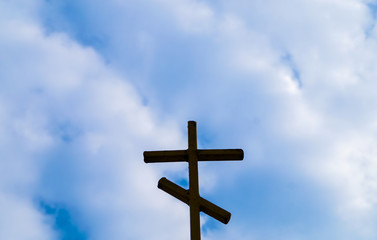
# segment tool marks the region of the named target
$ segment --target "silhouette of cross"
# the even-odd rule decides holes
[[[197,149],[197,138],[196,121],[188,121],[188,150],[156,151],[144,151],[144,159],[145,163],[176,162],[188,162],[189,176],[189,189],[187,190],[170,181],[164,177],[159,180],[158,187],[169,194],[189,205],[190,209],[190,230],[191,240],[200,240],[201,236],[200,231],[200,211],[205,213],[225,224],[229,222],[231,215],[229,212],[201,197],[199,193],[198,166],[198,161],[235,160],[243,160],[244,154],[242,149],[207,149],[205,150]]]

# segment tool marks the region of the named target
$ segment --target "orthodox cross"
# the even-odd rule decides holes
[[[198,165],[198,161],[235,160],[243,160],[244,154],[242,149],[197,149],[197,138],[196,121],[188,121],[188,150],[154,151],[144,151],[144,159],[145,163],[176,162],[188,162],[189,178],[189,189],[187,190],[170,181],[164,177],[159,180],[157,187],[190,206],[190,230],[191,240],[200,240],[201,236],[200,231],[200,211],[205,213],[225,224],[229,222],[231,215],[229,212],[223,209],[203,198],[199,194]]]

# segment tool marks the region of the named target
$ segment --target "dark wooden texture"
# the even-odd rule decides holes
[[[188,150],[152,151],[144,151],[144,163],[180,162],[188,162],[189,178],[189,189],[187,190],[181,187],[165,178],[161,178],[158,183],[158,188],[159,188],[176,198],[189,205],[190,209],[190,230],[191,240],[200,240],[201,236],[200,221],[200,211],[205,213],[221,222],[225,224],[229,222],[231,215],[229,212],[201,197],[199,193],[199,185],[198,162],[201,161],[218,161],[243,160],[244,156],[244,153],[242,149],[197,149],[197,136],[196,121],[188,121]]]
[[[225,224],[227,224],[229,221],[231,217],[231,213],[201,197],[199,197],[199,210],[203,212],[221,222]],[[159,180],[158,184],[158,188],[159,188],[174,197],[180,200],[188,205],[190,205],[189,196],[189,191],[172,182],[164,177]]]

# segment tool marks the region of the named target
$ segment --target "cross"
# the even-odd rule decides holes
[[[188,150],[154,151],[144,151],[144,162],[147,163],[174,162],[188,162],[189,176],[189,189],[187,190],[170,181],[164,177],[159,180],[157,187],[190,206],[190,230],[191,240],[200,240],[201,236],[200,231],[200,211],[205,213],[221,222],[225,224],[229,222],[231,215],[229,212],[201,197],[199,193],[198,166],[198,161],[235,160],[243,160],[244,154],[242,149],[197,149],[197,138],[196,121],[188,121]]]

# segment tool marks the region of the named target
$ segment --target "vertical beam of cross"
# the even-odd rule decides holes
[[[189,199],[190,211],[190,222],[191,230],[190,228],[191,236],[191,240],[200,240],[201,233],[200,232],[200,219],[199,200],[200,196],[199,195],[199,190],[198,167],[197,144],[197,137],[196,122],[192,121],[188,121],[188,148],[187,152],[188,156],[189,174],[189,193],[190,201]]]

